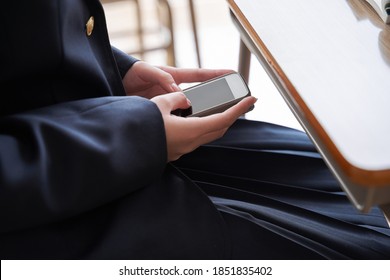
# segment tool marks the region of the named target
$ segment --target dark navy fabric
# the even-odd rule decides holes
[[[167,147],[164,123],[160,111],[154,103],[145,98],[125,95],[122,78],[137,60],[110,45],[102,6],[98,0],[23,0],[4,2],[0,11],[0,215],[0,259],[302,259],[390,259],[389,229],[381,212],[376,208],[364,215],[355,210],[304,133],[291,129],[261,122],[238,120],[222,139],[201,147],[173,163],[167,164]],[[86,34],[86,24],[93,15],[95,24],[91,35]]]
[[[200,148],[191,154],[185,156],[176,163],[179,168],[201,187],[208,195],[227,223],[232,241],[232,258],[291,259],[390,259],[390,229],[381,211],[376,206],[367,214],[360,213],[350,202],[306,135],[301,131],[276,125],[246,120],[238,120],[222,139]]]

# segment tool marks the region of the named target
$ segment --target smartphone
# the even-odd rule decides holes
[[[222,112],[237,103],[244,98],[251,95],[249,88],[245,81],[239,73],[230,73],[196,85],[183,90],[184,93],[190,101],[192,106],[190,108],[186,109],[175,110],[173,113],[180,116],[187,117],[200,117]],[[254,108],[252,107],[249,111]]]

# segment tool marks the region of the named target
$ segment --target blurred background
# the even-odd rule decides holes
[[[237,70],[238,62],[240,36],[230,17],[228,5],[226,0],[101,0],[105,11],[109,34],[112,44],[122,50],[154,65],[169,65],[187,68],[225,68]],[[248,85],[253,95],[258,98],[255,109],[246,115],[247,119],[259,120],[291,127],[302,130],[300,126],[275,87],[255,57],[252,56],[249,81]]]

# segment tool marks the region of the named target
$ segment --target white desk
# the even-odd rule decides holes
[[[256,56],[268,73],[291,109],[319,150],[355,206],[363,212],[368,211],[374,205],[380,205],[387,216],[390,214],[390,26],[383,24],[380,19],[363,0],[330,0],[324,1],[302,0],[228,0],[233,20],[240,32],[243,43],[240,50],[241,64],[240,70],[247,76],[250,52]]]

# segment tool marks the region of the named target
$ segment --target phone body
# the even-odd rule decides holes
[[[175,114],[185,117],[200,117],[222,112],[234,105],[244,98],[251,95],[249,88],[247,84],[239,73],[233,72],[198,84],[183,90],[184,93],[190,101],[192,106],[187,109],[175,110]]]

